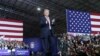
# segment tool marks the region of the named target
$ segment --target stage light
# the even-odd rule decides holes
[[[11,52],[11,50],[8,50],[8,52]]]
[[[33,42],[31,42],[30,45],[31,48],[34,48],[35,47],[35,43]]]
[[[15,49],[12,49],[12,52],[15,52]]]
[[[41,11],[41,8],[39,7],[38,6],[37,11]]]

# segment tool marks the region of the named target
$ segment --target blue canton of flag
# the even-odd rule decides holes
[[[67,18],[66,17],[67,21],[67,32],[78,33],[89,33],[87,34],[91,33],[91,25],[90,14],[87,12],[78,11],[70,10],[66,10],[66,14]]]

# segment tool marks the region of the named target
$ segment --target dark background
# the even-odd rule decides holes
[[[12,19],[23,20],[24,22],[24,37],[28,37],[39,36],[40,34],[39,22],[39,18],[37,18],[41,15],[42,15],[41,11],[37,11],[37,7],[40,7],[42,10],[42,12],[44,8],[46,8],[50,9],[51,15],[52,17],[56,19],[55,30],[55,34],[57,35],[63,33],[67,32],[66,31],[66,17],[65,12],[66,14],[65,10],[68,9],[81,10],[83,11],[96,12],[100,13],[100,0],[0,0],[0,18],[5,18],[10,19],[8,18]]]

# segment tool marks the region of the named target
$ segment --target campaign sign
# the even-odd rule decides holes
[[[0,56],[11,55],[11,50],[0,50]]]
[[[29,50],[21,50],[23,49],[19,50],[19,49],[15,51],[15,55],[20,55],[25,56],[29,56],[30,52],[29,54]]]

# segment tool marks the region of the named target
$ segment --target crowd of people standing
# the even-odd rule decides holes
[[[96,36],[84,35],[79,35],[81,36],[77,35],[79,36],[74,36],[63,34],[65,35],[63,35],[60,37],[58,37],[58,45],[57,43],[58,47],[59,53],[58,51],[59,56],[100,56],[100,35]]]

